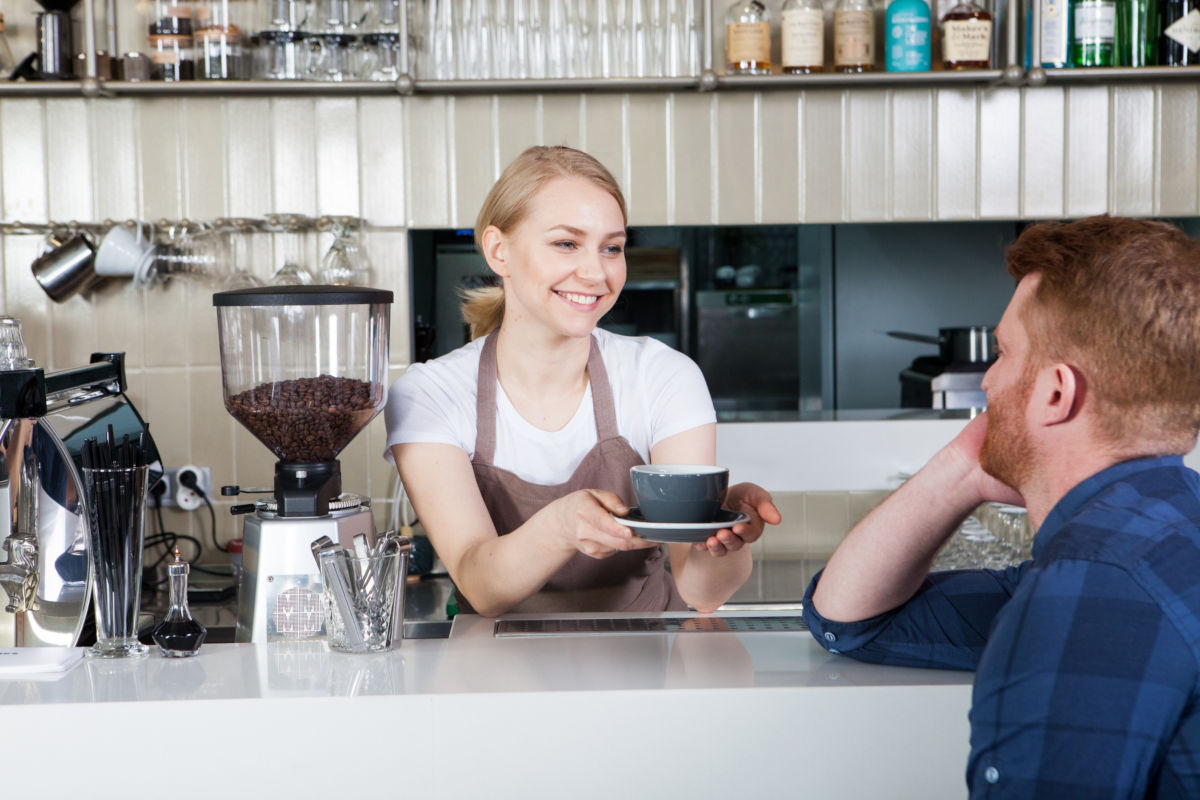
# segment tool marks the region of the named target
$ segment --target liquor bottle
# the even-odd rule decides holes
[[[736,0],[726,13],[726,73],[732,75],[770,75],[770,24],[768,11],[760,0]]]
[[[203,643],[207,632],[205,628],[191,616],[187,601],[187,588],[189,565],[181,559],[178,548],[174,552],[174,560],[168,564],[170,606],[166,616],[152,631],[152,638],[158,646],[161,655],[165,657],[186,657],[195,655]]]
[[[972,0],[963,0],[941,18],[942,67],[947,70],[986,69],[990,67],[991,41],[993,23],[991,14]]]
[[[822,72],[824,63],[824,8],[820,0],[785,0],[781,10],[782,69],[784,73],[800,74]]]
[[[931,19],[929,6],[922,0],[895,0],[887,7],[886,18],[885,70],[891,72],[906,72],[927,71],[931,69]]]
[[[1071,29],[1070,18],[1067,0],[1034,0],[1040,3],[1040,26],[1041,66],[1045,68],[1065,68],[1071,66],[1070,59]],[[1030,24],[1032,24],[1032,4],[1030,10]]]
[[[4,18],[2,13],[0,13],[0,80],[8,79],[16,67],[16,63],[14,58],[5,33]]]
[[[834,70],[843,73],[867,72],[873,70],[875,58],[875,12],[870,0],[838,0],[834,13]]]
[[[1072,64],[1077,67],[1110,67],[1116,65],[1116,0],[1072,0],[1073,37],[1072,42]]]
[[[1159,41],[1159,63],[1168,66],[1189,66],[1200,64],[1200,0],[1163,0],[1159,7],[1161,19],[1161,37]]]
[[[1118,51],[1116,58],[1118,66],[1143,67],[1158,64],[1158,41],[1159,35],[1158,6],[1157,0],[1125,0],[1117,6],[1117,21],[1116,42]]]

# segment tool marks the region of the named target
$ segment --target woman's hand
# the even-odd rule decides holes
[[[746,513],[750,518],[748,522],[737,524],[728,529],[721,529],[704,541],[692,545],[695,550],[706,550],[714,556],[721,557],[759,539],[763,532],[764,523],[775,525],[780,523],[782,518],[769,493],[763,488],[751,483],[740,483],[729,488],[724,505],[729,510]]]
[[[630,510],[614,492],[588,489],[574,492],[554,501],[546,509],[553,508],[560,518],[558,529],[562,532],[564,545],[593,558],[602,559],[622,551],[654,547],[655,543],[646,541],[633,535],[631,529],[621,524],[612,517],[613,513],[623,516]]]

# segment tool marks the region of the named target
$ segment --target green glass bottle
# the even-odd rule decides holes
[[[1075,67],[1110,67],[1116,65],[1116,9],[1116,0],[1074,0],[1071,5],[1073,26],[1072,51],[1072,62]]]
[[[1116,42],[1118,51],[1116,64],[1120,66],[1141,67],[1155,65],[1158,61],[1158,43],[1160,28],[1157,0],[1119,0],[1117,6],[1117,21]]]

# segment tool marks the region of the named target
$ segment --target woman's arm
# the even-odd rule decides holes
[[[750,513],[751,522],[719,531],[702,544],[669,544],[672,573],[681,596],[687,603],[703,613],[714,611],[731,596],[749,577],[752,567],[751,551],[743,546],[756,540],[761,536],[764,520],[773,524],[780,522],[780,515],[766,492],[753,484],[739,484],[730,488],[725,503],[725,507]],[[657,443],[651,451],[651,463],[715,464],[716,437],[715,424],[706,424],[672,436]]]
[[[599,559],[619,551],[654,546],[632,536],[631,531],[614,520],[609,512],[625,513],[628,509],[614,493],[592,490],[574,492],[547,505],[518,528],[502,537],[497,533],[478,488],[468,455],[461,449],[447,444],[395,444],[391,450],[405,487],[424,528],[456,586],[481,615],[498,616],[541,589],[548,579],[578,551]]]

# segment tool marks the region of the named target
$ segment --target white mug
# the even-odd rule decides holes
[[[149,223],[138,222],[133,225],[118,224],[111,227],[101,240],[94,259],[94,268],[97,274],[105,276],[134,276],[144,261],[152,256],[154,244]]]

